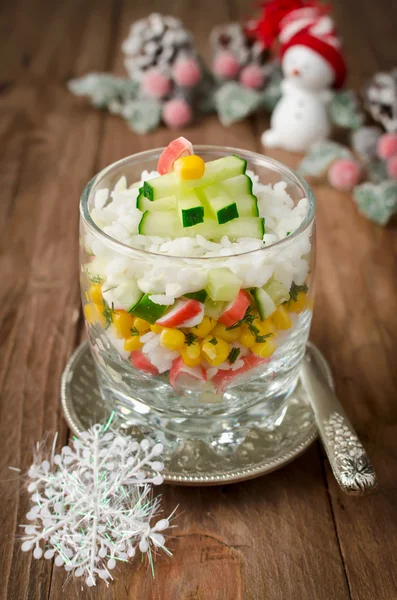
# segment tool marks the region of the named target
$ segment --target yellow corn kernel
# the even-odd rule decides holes
[[[201,362],[201,348],[198,342],[194,342],[189,345],[185,344],[181,350],[181,356],[184,363],[188,366],[198,366]]]
[[[191,333],[192,333],[196,336],[203,338],[207,336],[213,329],[217,323],[216,320],[208,316],[204,316],[202,322],[198,325],[191,328]]]
[[[106,319],[102,313],[104,309],[104,305],[100,306],[93,303],[89,303],[84,306],[84,311],[87,322],[90,325],[97,323],[103,327],[107,326],[106,325]]]
[[[276,328],[274,324],[271,319],[272,318],[268,318],[263,321],[255,320],[253,324],[259,329],[260,335],[264,335],[273,334],[276,332]]]
[[[239,337],[239,341],[241,344],[247,348],[251,348],[255,343],[255,337],[251,331],[249,329],[247,325],[243,325],[241,328],[241,332]]]
[[[205,163],[202,158],[196,155],[189,155],[191,156],[182,157],[175,161],[174,165],[174,169],[178,176],[182,180],[192,180],[201,178],[204,174],[205,170]]]
[[[251,347],[251,351],[257,355],[263,358],[269,358],[273,354],[277,347],[277,345],[272,336],[261,343],[255,344]]]
[[[277,329],[285,330],[291,328],[292,324],[290,317],[286,308],[281,304],[277,309],[272,315],[271,319]]]
[[[184,344],[185,340],[185,336],[182,331],[172,328],[164,328],[160,335],[160,345],[165,348],[172,350],[177,350],[182,348]]]
[[[140,333],[138,334],[143,334],[147,332],[151,329],[151,326],[149,322],[141,318],[137,317],[136,316],[133,320],[133,327]]]
[[[160,334],[164,328],[164,327],[161,326],[155,323],[155,324],[150,325],[150,330],[155,333],[158,334]]]
[[[224,362],[227,358],[229,354],[230,350],[229,344],[221,338],[211,335],[206,337],[201,345],[202,353],[206,360],[213,366],[217,366]]]
[[[131,335],[131,330],[134,326],[134,318],[127,312],[123,310],[115,310],[112,314],[112,324],[115,334],[119,338],[129,338]]]
[[[288,312],[293,312],[298,314],[302,312],[307,306],[307,295],[303,292],[298,292],[296,300],[291,300],[286,304]]]
[[[124,350],[131,352],[136,350],[142,347],[143,345],[140,341],[140,339],[138,335],[137,335],[126,338],[124,344]]]
[[[227,342],[231,342],[237,340],[241,333],[241,328],[237,327],[233,329],[227,329],[226,326],[220,323],[216,323],[218,324],[212,329],[212,334],[218,337]]]
[[[91,301],[98,305],[99,305],[103,304],[102,293],[102,286],[99,284],[92,283],[89,289],[88,294]]]
[[[85,291],[85,298],[88,303],[90,300],[89,296],[87,291]]]

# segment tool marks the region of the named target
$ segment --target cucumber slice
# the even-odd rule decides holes
[[[229,301],[234,300],[242,286],[242,281],[232,273],[229,269],[224,267],[224,268],[213,269],[209,271],[206,290],[211,299],[215,301]]]
[[[275,312],[276,306],[274,302],[268,293],[264,289],[260,288],[255,288],[252,292],[256,302],[258,310],[261,320],[265,319]]]
[[[214,301],[207,297],[204,303],[204,314],[216,320],[218,320],[221,315],[223,311],[225,306],[225,302],[221,301]]]
[[[183,189],[192,189],[209,185],[245,173],[247,164],[245,160],[235,155],[231,155],[213,161],[207,162],[205,168],[205,172],[202,178],[195,180],[183,181]],[[165,175],[157,177],[144,183],[144,194],[149,200],[153,201],[163,197],[176,194],[180,186],[180,182],[175,172],[172,172]]]
[[[205,289],[203,289],[196,292],[195,292],[184,294],[185,297],[197,300],[203,304],[207,297],[207,293]]]
[[[147,321],[153,325],[157,319],[161,318],[166,311],[170,306],[160,305],[152,302],[149,298],[149,294],[144,294],[136,305],[131,308],[129,312],[133,315],[141,318]]]
[[[257,199],[254,195],[245,195],[243,196],[236,196],[234,199],[236,203],[238,212],[241,217],[258,217],[259,213]]]
[[[218,239],[225,235],[232,239],[247,237],[262,239],[264,234],[264,218],[256,217],[241,217],[224,224],[218,226]]]
[[[142,194],[144,193],[140,193],[137,198],[136,207],[143,212],[148,210],[152,212],[160,212],[175,211],[177,206],[176,197],[174,196],[169,196],[161,199],[155,202],[151,201]]]
[[[179,219],[176,213],[170,212],[157,212],[145,211],[138,226],[138,233],[144,235],[166,237],[177,238],[186,235],[182,227]]]
[[[178,210],[182,225],[184,228],[191,227],[200,223],[204,222],[204,208],[201,204],[196,194],[193,192],[189,194],[178,199]],[[156,202],[160,202],[163,200],[159,200]]]
[[[252,181],[248,175],[242,174],[222,181],[221,185],[224,190],[233,197],[241,195],[252,195]]]
[[[128,312],[139,302],[143,295],[143,292],[139,288],[135,280],[133,278],[122,283],[116,287],[111,290],[113,297],[117,300],[124,310]]]
[[[239,213],[235,202],[231,201],[229,197],[225,196],[224,197],[220,197],[210,201],[211,207],[216,216],[217,220],[219,224],[224,224],[230,221],[239,217]]]
[[[290,299],[290,294],[288,290],[277,280],[271,279],[263,288],[277,306]]]

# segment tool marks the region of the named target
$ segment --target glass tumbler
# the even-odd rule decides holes
[[[246,160],[248,173],[265,185],[282,182],[295,207],[303,198],[305,212],[298,227],[278,242],[265,241],[261,247],[241,254],[203,257],[171,256],[132,247],[112,237],[110,228],[100,228],[92,218],[96,192],[105,188],[112,189],[121,176],[125,176],[129,184],[140,181],[142,171],[155,171],[161,148],[133,155],[108,166],[93,178],[84,189],[80,203],[81,292],[89,344],[94,360],[101,395],[110,409],[116,411],[128,426],[138,426],[145,435],[153,435],[173,449],[185,440],[200,440],[219,453],[233,452],[253,427],[272,430],[282,423],[288,404],[288,399],[297,384],[300,363],[303,359],[311,321],[314,285],[315,237],[315,201],[311,190],[305,181],[285,166],[260,154],[241,149],[202,145],[194,149],[206,161],[234,154]],[[189,282],[189,297],[204,304],[205,320],[194,329],[164,327],[106,301],[109,290],[137,289],[140,294],[163,294],[167,285],[177,289],[182,281],[184,285],[183,300],[187,297],[185,282]],[[232,273],[234,285],[238,282],[236,292],[249,306],[246,320],[234,327],[226,327],[219,321],[220,307],[205,292],[210,277],[215,278],[226,270]],[[267,318],[261,318],[255,305],[254,286],[273,291],[274,309]]]

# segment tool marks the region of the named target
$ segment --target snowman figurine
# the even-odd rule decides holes
[[[287,14],[283,14],[277,29],[277,35],[280,46],[281,64],[284,78],[281,84],[282,95],[272,114],[270,128],[262,134],[262,144],[267,147],[277,147],[294,152],[305,152],[313,143],[326,139],[330,132],[330,124],[327,112],[327,105],[332,97],[331,88],[337,88],[342,85],[346,74],[346,68],[340,49],[340,43],[335,34],[333,23],[323,7],[301,5]],[[277,4],[276,0],[272,4]]]

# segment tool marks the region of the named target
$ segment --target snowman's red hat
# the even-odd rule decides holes
[[[330,10],[327,6],[319,5],[314,1],[308,0],[269,0],[263,4],[263,14],[251,29],[266,47],[271,47],[277,39],[280,45],[280,52],[281,58],[290,47],[300,44],[309,47],[320,55],[329,63],[335,75],[334,88],[342,87],[346,74],[346,67],[341,48],[340,40],[336,34],[333,22],[329,15]]]
[[[346,75],[346,66],[341,49],[341,43],[335,31],[333,22],[323,8],[311,6],[298,9],[291,12],[281,20],[279,38],[280,44],[280,56],[282,57],[289,48],[296,45],[302,45],[312,49],[325,59],[331,67],[335,76],[333,84],[335,88],[339,88],[343,85]]]

